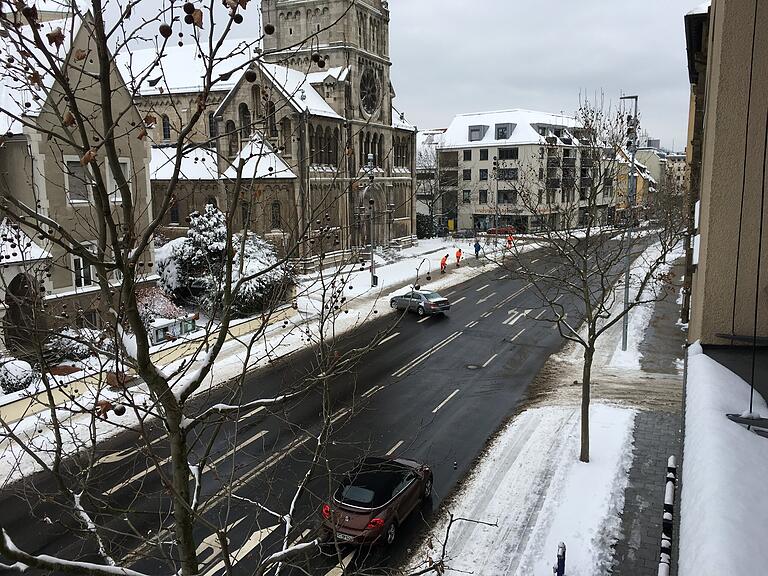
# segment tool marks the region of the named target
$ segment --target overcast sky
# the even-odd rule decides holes
[[[686,63],[683,15],[699,4],[701,0],[390,0],[392,80],[397,96],[396,104],[419,129],[446,127],[457,113],[516,108],[571,113],[577,108],[580,94],[602,93],[614,103],[621,94],[638,94],[642,129],[662,141],[662,145],[680,150],[684,149],[687,126],[689,88]]]

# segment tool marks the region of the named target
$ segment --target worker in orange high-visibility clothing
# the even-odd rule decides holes
[[[456,263],[457,267],[460,267],[460,261],[462,257],[462,250],[459,248],[456,253]]]
[[[514,239],[512,235],[510,233],[507,238],[507,243],[508,249],[510,249],[512,248]]]
[[[448,257],[449,259],[449,254],[447,254],[441,259],[440,264],[440,268],[442,275],[446,272]]]

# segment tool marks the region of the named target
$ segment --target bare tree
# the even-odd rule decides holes
[[[365,177],[348,185],[330,179],[318,202],[307,206],[280,255],[253,267],[248,257],[250,235],[239,227],[238,218],[250,219],[252,205],[243,205],[259,184],[247,166],[260,162],[270,149],[262,138],[233,158],[226,151],[231,138],[239,138],[249,124],[200,140],[216,86],[269,55],[257,48],[264,35],[240,47],[254,56],[239,60],[222,46],[233,30],[246,19],[257,25],[259,17],[247,0],[225,2],[225,11],[213,0],[177,5],[136,0],[114,3],[92,0],[87,12],[74,0],[60,0],[66,17],[51,21],[44,7],[1,0],[0,23],[5,46],[3,82],[9,89],[0,106],[11,127],[4,137],[7,149],[31,131],[63,168],[60,178],[29,164],[26,182],[4,178],[0,212],[11,228],[39,242],[50,255],[38,262],[20,264],[30,285],[7,296],[25,301],[24,355],[38,368],[42,395],[30,394],[30,403],[42,403],[45,413],[37,433],[0,419],[0,439],[13,443],[55,488],[25,482],[22,487],[33,506],[44,501],[47,521],[82,537],[86,547],[73,558],[31,553],[14,544],[15,537],[0,524],[0,556],[9,563],[2,568],[22,572],[28,567],[69,574],[138,574],[127,565],[140,558],[156,558],[170,574],[198,575],[201,563],[195,531],[199,526],[214,536],[225,566],[231,571],[227,523],[212,522],[205,513],[221,502],[231,500],[242,479],[222,472],[214,494],[204,494],[200,478],[208,470],[218,471],[237,452],[239,425],[265,407],[288,416],[288,408],[318,392],[322,400],[319,428],[284,448],[285,455],[296,446],[312,446],[306,473],[295,485],[287,510],[269,502],[270,494],[249,503],[278,520],[284,533],[279,551],[259,558],[257,574],[293,561],[318,545],[318,538],[293,543],[294,527],[303,521],[298,503],[309,498],[309,482],[328,473],[326,450],[338,413],[332,402],[334,381],[351,370],[385,335],[373,335],[367,345],[348,350],[335,337],[338,323],[353,301],[343,293],[359,255],[336,253],[340,237],[354,232],[331,221],[329,208],[344,202]],[[185,155],[208,150],[227,171],[227,210],[199,247],[196,273],[206,278],[203,336],[194,338],[183,359],[163,360],[152,343],[153,320],[141,295],[152,275],[154,242],[179,193]],[[322,266],[332,252],[338,265],[305,295],[319,304],[314,317],[286,331],[284,340],[297,339],[314,347],[315,361],[301,379],[266,387],[270,392],[245,401],[248,376],[254,367],[276,360],[278,345],[267,341],[266,331],[283,303],[284,292],[262,290],[262,306],[247,334],[233,337],[241,297],[277,273],[286,276],[295,257],[313,255]],[[165,52],[175,33],[194,44],[206,67],[193,108],[180,111],[171,136],[173,169],[162,187],[148,190],[147,156],[149,132],[164,119],[136,109],[139,86],[166,81]],[[124,456],[102,457],[97,447],[107,418],[112,425],[138,434],[142,454],[168,494],[170,520],[159,513],[149,532],[135,517],[139,493],[127,505],[112,498],[112,489],[105,491],[100,465]],[[41,298],[44,276],[64,269],[94,286],[88,293],[100,317],[99,330],[68,331],[61,328],[81,318],[86,309],[63,309],[55,293]],[[88,381],[69,385],[53,374],[51,353],[70,345],[78,348],[92,363]],[[240,366],[220,395],[205,392],[224,348],[235,342],[241,347]],[[117,74],[116,57],[147,37],[158,55],[130,79]],[[70,201],[83,207],[71,219],[43,204],[41,187],[61,186],[61,180],[69,182]],[[272,132],[279,106],[252,120],[252,128]],[[214,459],[216,440],[232,427],[232,450]],[[352,155],[358,133],[353,131],[337,145]],[[318,46],[318,35],[337,23],[332,22],[297,43]],[[130,375],[143,382],[139,389],[125,385]],[[275,26],[266,22],[263,34],[272,34]],[[22,195],[15,187],[22,184],[31,192]]]
[[[655,219],[634,230],[634,221],[643,218],[640,207],[645,201],[640,195],[629,206],[627,185],[632,168],[625,150],[627,122],[622,112],[613,113],[602,105],[586,102],[578,110],[573,131],[574,141],[565,146],[552,136],[542,145],[540,158],[521,169],[522,176],[515,190],[521,210],[530,214],[534,233],[531,237],[543,254],[534,266],[517,243],[512,244],[499,263],[528,281],[539,296],[543,310],[534,319],[555,324],[562,338],[583,347],[580,461],[589,462],[589,409],[593,360],[598,339],[636,307],[666,297],[662,268],[667,257],[682,238],[682,200],[679,194],[660,192],[655,195]],[[629,282],[630,298],[625,307],[622,302],[625,268],[632,261]],[[567,150],[573,162],[563,162],[563,150]],[[547,174],[546,184],[542,184],[540,173]],[[576,155],[581,169],[577,175]]]

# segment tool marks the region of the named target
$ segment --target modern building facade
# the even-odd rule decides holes
[[[768,98],[768,76],[761,73],[768,58],[768,5],[759,0],[715,0],[700,6],[685,17],[691,96],[688,151],[690,170],[690,219],[691,241],[686,279],[691,275],[689,340],[712,346],[751,344],[753,337],[764,338],[768,335],[768,205],[766,201],[766,102]]]

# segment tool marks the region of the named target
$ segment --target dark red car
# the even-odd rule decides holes
[[[434,475],[428,466],[409,459],[366,458],[344,477],[329,503],[322,506],[323,528],[331,538],[335,534],[337,541],[358,544],[392,544],[395,540],[398,528],[418,505],[428,500],[431,496]]]
[[[513,234],[517,233],[517,228],[514,226],[501,226],[503,227],[490,228],[485,232],[489,235],[506,235]]]

